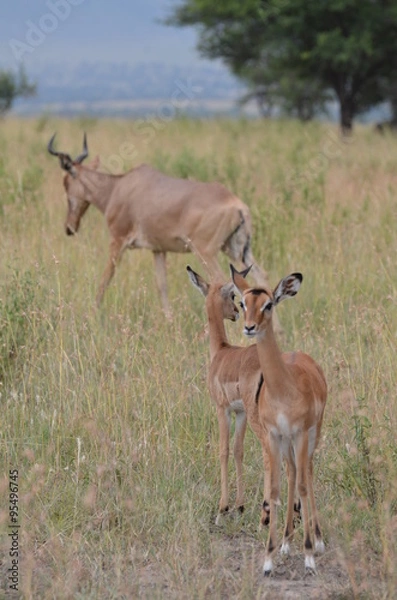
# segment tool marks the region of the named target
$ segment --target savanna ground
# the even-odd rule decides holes
[[[0,449],[1,595],[11,594],[7,573],[11,565],[10,506],[15,507],[9,486],[11,470],[18,469],[19,598],[197,598],[375,599],[397,597],[397,371],[396,367],[397,301],[396,170],[397,140],[359,126],[350,140],[343,142],[332,125],[283,122],[203,121],[174,120],[157,129],[137,130],[133,121],[56,120],[43,117],[36,120],[3,120],[0,131],[0,374],[1,408]],[[169,255],[169,287],[174,319],[164,320],[155,286],[151,252],[127,252],[99,310],[94,305],[95,290],[107,258],[108,236],[102,215],[92,207],[84,217],[79,235],[69,239],[62,230],[66,209],[59,161],[46,153],[46,142],[56,130],[58,148],[75,155],[81,152],[83,130],[87,130],[91,155],[99,154],[106,165],[124,170],[144,161],[176,176],[222,181],[251,207],[255,229],[253,251],[275,285],[282,276],[299,269],[305,276],[298,298],[281,306],[278,314],[285,330],[282,348],[306,350],[324,367],[329,386],[322,440],[315,459],[316,492],[326,543],[326,554],[317,559],[317,576],[304,577],[301,529],[297,530],[291,558],[277,561],[274,577],[264,580],[262,570],[266,532],[258,530],[263,477],[260,447],[251,431],[247,433],[245,451],[246,511],[240,518],[229,516],[219,528],[214,523],[220,492],[217,418],[207,392],[208,340],[203,334],[205,322],[204,300],[190,284],[184,267],[189,263],[201,273],[200,263],[190,255]],[[233,343],[245,344],[241,321],[227,327]],[[236,487],[233,460],[229,463],[232,501]],[[280,532],[285,504],[285,487],[280,515]],[[226,257],[221,263],[228,274]]]

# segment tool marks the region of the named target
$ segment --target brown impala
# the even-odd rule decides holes
[[[116,175],[102,173],[97,171],[98,163],[84,167],[82,163],[88,155],[87,140],[84,134],[83,151],[74,161],[68,154],[53,150],[55,134],[48,143],[48,151],[59,158],[61,168],[66,172],[64,182],[68,203],[68,211],[65,226],[67,235],[75,234],[78,230],[81,218],[91,203],[95,205],[105,216],[111,237],[109,259],[102,277],[96,298],[97,304],[101,302],[104,292],[114,274],[116,266],[126,248],[145,248],[153,251],[155,263],[156,279],[164,310],[169,314],[166,277],[166,252],[193,252],[201,261],[211,277],[224,278],[216,254],[221,250],[234,261],[240,261],[246,266],[253,264],[252,273],[258,284],[267,284],[267,274],[255,263],[250,246],[252,231],[251,218],[248,206],[219,183],[206,183],[170,177],[145,164],[140,165],[124,174]]]

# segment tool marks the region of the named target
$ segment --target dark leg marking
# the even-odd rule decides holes
[[[306,550],[312,550],[313,548],[313,546],[310,538],[308,535],[305,540],[304,546]]]
[[[296,503],[294,503],[294,517],[293,519],[294,523],[294,527],[297,527],[301,521],[301,504],[300,500]]]
[[[274,551],[275,547],[273,543],[272,538],[269,538],[267,549],[270,555],[273,551]]]
[[[261,521],[262,525],[269,525],[270,521],[270,507],[269,503],[265,500],[264,500],[262,508],[263,513],[262,516]]]
[[[258,385],[258,386],[255,397],[255,403],[258,404],[259,395],[263,384],[264,382],[263,374],[260,375],[260,379]]]

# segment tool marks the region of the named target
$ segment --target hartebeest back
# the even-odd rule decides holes
[[[78,232],[81,218],[90,204],[95,205],[105,216],[111,237],[109,259],[97,293],[97,304],[101,302],[105,290],[114,274],[116,266],[126,248],[145,248],[154,252],[156,279],[164,310],[169,313],[166,277],[166,252],[192,252],[201,260],[209,275],[223,277],[216,255],[221,250],[233,260],[241,262],[246,266],[253,264],[252,273],[258,284],[267,284],[267,274],[255,263],[251,250],[252,225],[249,209],[242,201],[219,183],[207,183],[170,177],[145,164],[139,166],[121,175],[114,175],[98,172],[97,164],[90,167],[81,164],[88,155],[87,140],[84,134],[83,153],[73,160],[70,155],[53,150],[55,133],[48,145],[48,151],[59,158],[61,168],[66,171],[64,183],[68,201],[68,211],[65,226],[68,236]]]

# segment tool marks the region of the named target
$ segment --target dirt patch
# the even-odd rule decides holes
[[[242,556],[251,556],[251,560],[255,579],[254,586],[258,598],[276,598],[280,600],[313,600],[354,598],[354,595],[347,570],[338,556],[338,552],[334,549],[327,549],[324,555],[316,557],[317,574],[313,575],[305,573],[303,553],[296,542],[292,544],[291,555],[287,557],[275,556],[274,571],[271,577],[265,578],[263,575],[264,545],[244,533],[232,538],[219,539],[213,543],[222,547],[225,554],[225,568],[235,572],[243,570]]]

